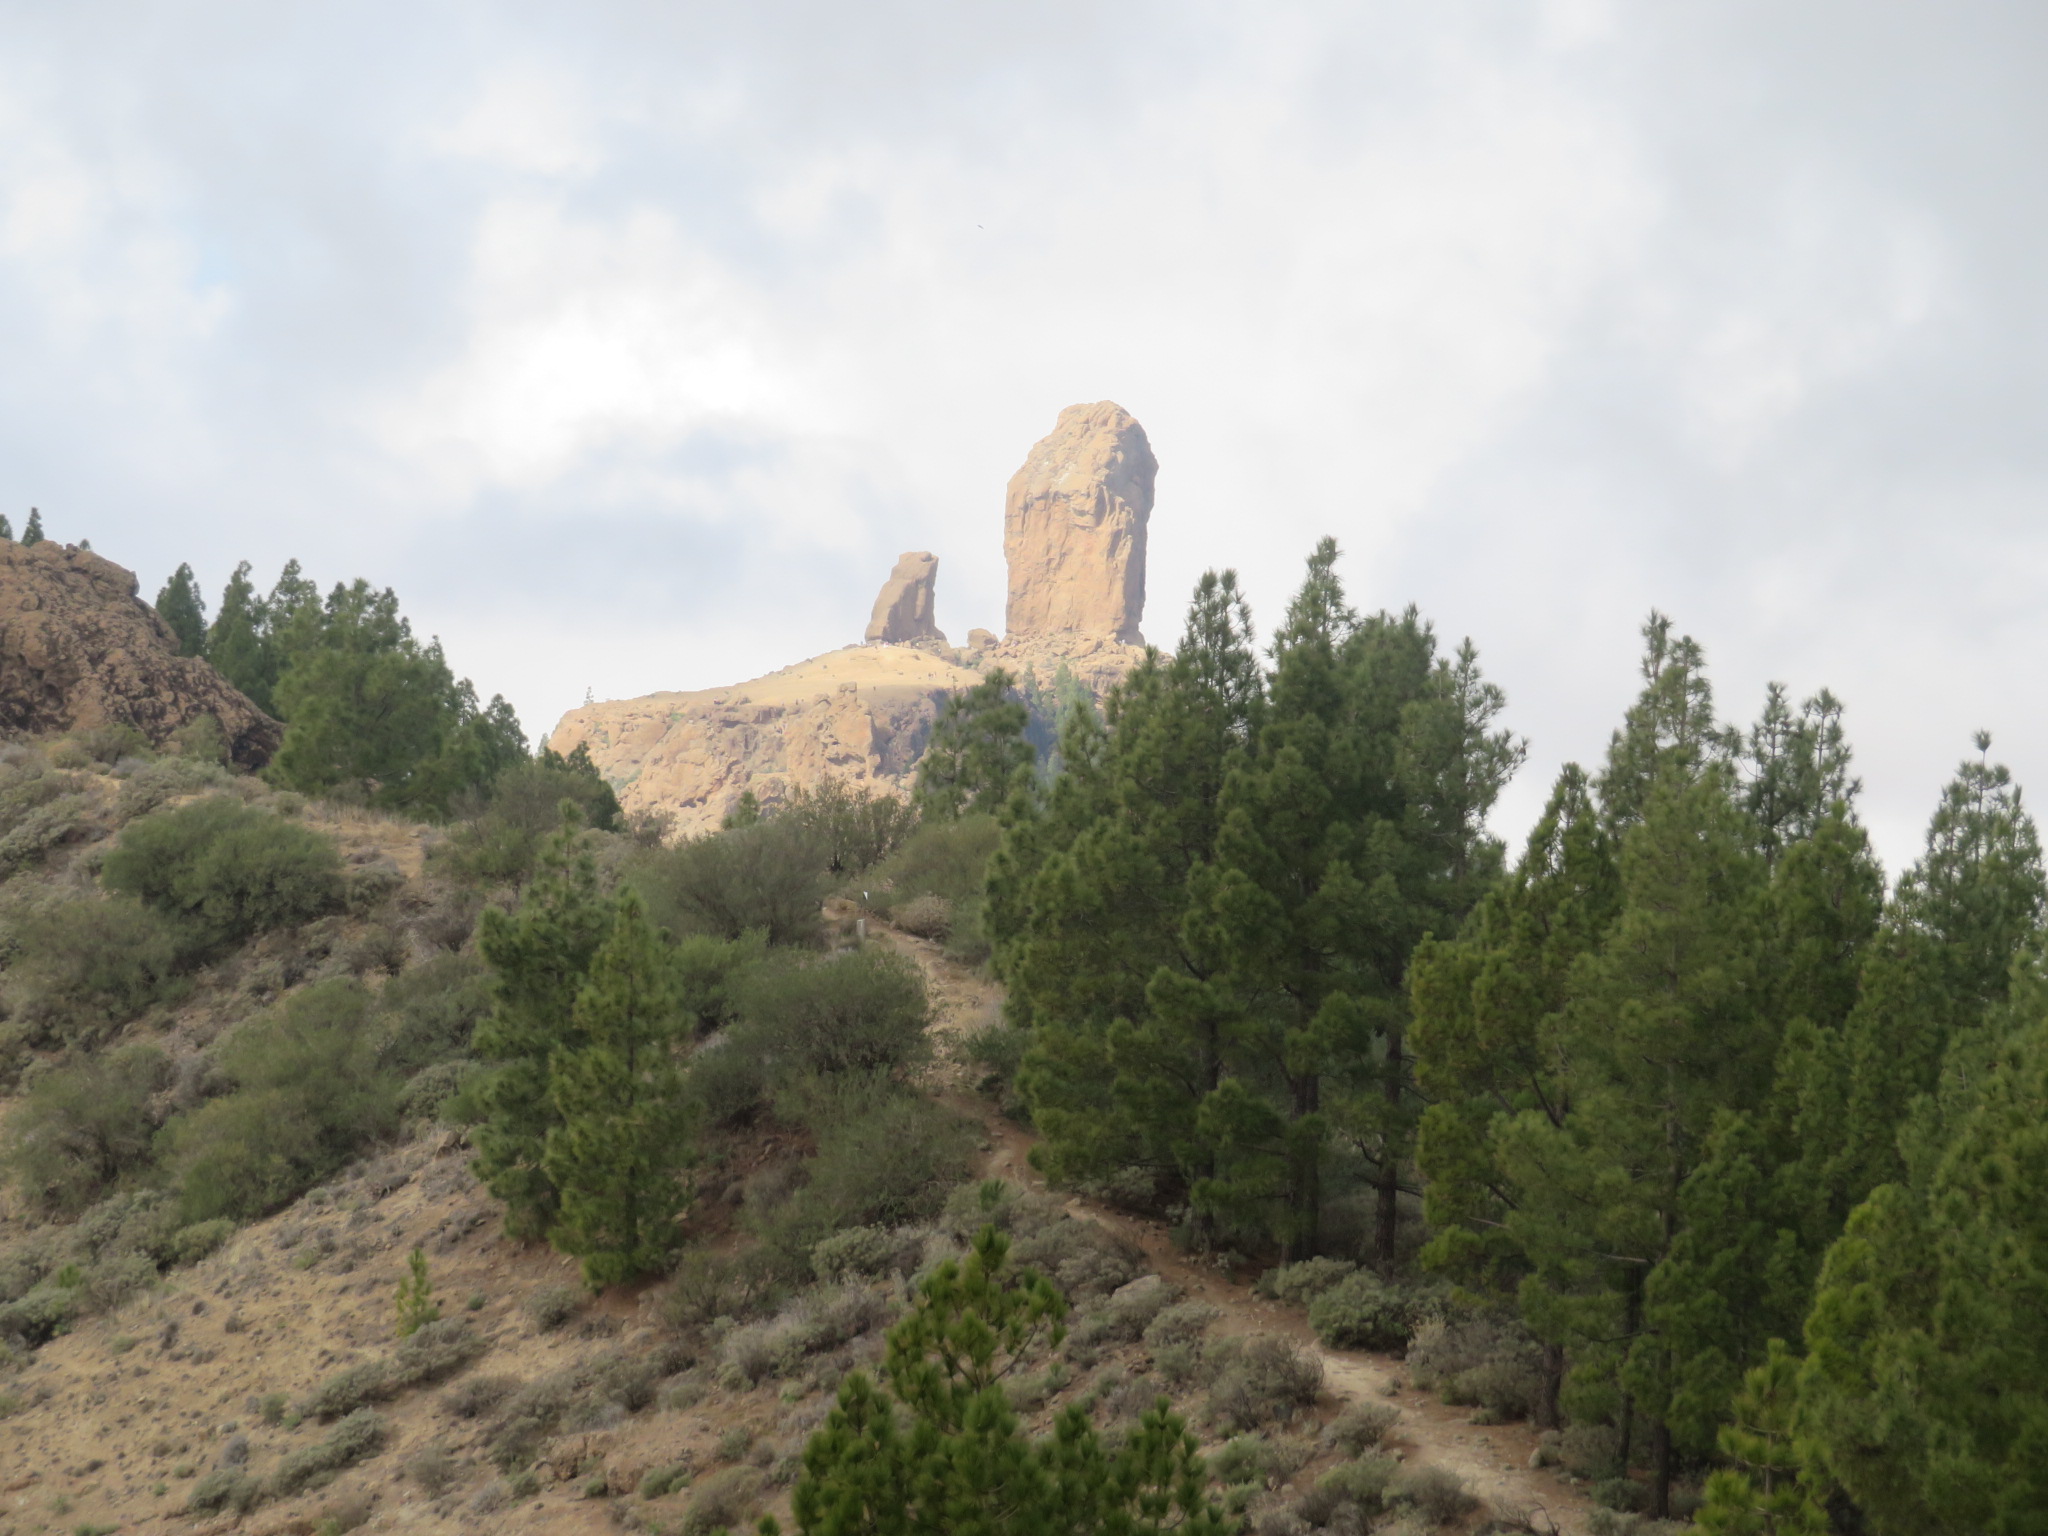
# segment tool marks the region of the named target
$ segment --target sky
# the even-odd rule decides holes
[[[1113,398],[1144,422],[1160,462],[1145,631],[1170,646],[1199,573],[1236,567],[1270,631],[1317,537],[1335,535],[1359,607],[1419,607],[1449,643],[1470,635],[1531,752],[1495,823],[1519,840],[1564,760],[1596,761],[1638,684],[1639,628],[1654,607],[1703,643],[1724,714],[1751,720],[1769,681],[1842,698],[1873,835],[1893,872],[1915,856],[1938,791],[1981,727],[2023,784],[2048,785],[2040,658],[2048,651],[2048,196],[2048,9],[2028,0],[1735,0],[1680,6],[1561,0],[1219,4],[1209,0],[527,3],[0,0],[0,509],[134,568],[147,598],[185,560],[213,598],[236,563],[388,585],[485,695],[501,691],[536,733],[583,700],[731,683],[855,640],[898,552],[936,552],[940,626],[1001,628],[1003,485],[1065,404]]]

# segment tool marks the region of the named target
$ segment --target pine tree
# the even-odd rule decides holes
[[[1917,1098],[1935,1090],[1947,1052],[1958,1038],[1982,1027],[1988,1013],[2005,1001],[2013,961],[2038,933],[2048,897],[2038,834],[2006,767],[1988,760],[1989,736],[1978,734],[1978,760],[1963,762],[1928,827],[1926,854],[1903,878],[1862,975],[1860,1000],[1845,1025],[1846,1106],[1830,1175],[1836,1200],[1844,1209],[1905,1172],[1899,1137]]]
[[[178,639],[180,655],[193,657],[204,656],[207,637],[204,600],[190,566],[182,563],[157,596],[154,608]]]
[[[1878,1536],[2037,1533],[2048,1505],[2048,1327],[2040,1301],[2048,1292],[2048,1213],[2040,1194],[2048,1179],[2048,1025],[2039,1013],[1994,1053],[1976,1101],[1925,1182],[1882,1185],[1858,1208],[1827,1259],[1806,1334],[1809,1356],[1801,1377],[1802,1422],[1831,1475],[1845,1488]]]
[[[574,1042],[557,1047],[548,1064],[548,1096],[557,1122],[546,1133],[541,1169],[559,1194],[559,1213],[548,1234],[555,1248],[581,1259],[585,1280],[594,1290],[658,1270],[677,1242],[676,1224],[685,1203],[679,1175],[689,1152],[678,1056],[686,1025],[672,957],[630,888],[615,903],[611,932],[593,957],[587,983],[574,1003]]]
[[[474,1133],[477,1171],[493,1194],[506,1203],[506,1231],[514,1237],[531,1238],[547,1235],[560,1216],[560,1190],[544,1164],[548,1135],[561,1121],[549,1090],[549,1063],[556,1050],[574,1051],[584,1044],[574,1010],[597,953],[613,927],[613,903],[600,893],[594,859],[579,847],[580,829],[571,823],[543,851],[537,873],[515,913],[488,906],[480,921],[479,950],[493,969],[493,1011],[475,1028],[474,1054],[492,1068],[478,1096],[484,1117]]]
[[[14,537],[11,523],[4,514],[0,514],[0,541],[12,542]]]
[[[20,541],[24,547],[36,545],[43,541],[45,536],[39,509],[32,508]]]
[[[399,1283],[396,1298],[396,1331],[399,1338],[409,1337],[427,1324],[439,1320],[440,1308],[433,1298],[433,1291],[426,1258],[422,1249],[416,1246],[409,1256],[407,1276]]]
[[[1069,1536],[1222,1536],[1236,1526],[1213,1501],[1195,1439],[1162,1398],[1119,1449],[1108,1449],[1078,1406],[1063,1411],[1048,1437],[1034,1441],[1025,1436],[1003,1386],[1021,1364],[1061,1338],[1065,1303],[1042,1277],[1008,1268],[1006,1238],[987,1227],[963,1263],[949,1260],[924,1283],[911,1313],[888,1337],[885,1398],[863,1371],[850,1373],[824,1426],[807,1444],[791,1510],[803,1536]]]
[[[238,564],[221,595],[219,609],[207,633],[204,653],[212,665],[234,686],[266,712],[276,713],[272,692],[277,670],[265,644],[266,614],[250,580],[251,565],[245,561]]]
[[[1828,1521],[1805,1480],[1801,1447],[1795,1435],[1800,1361],[1780,1339],[1772,1339],[1765,1360],[1747,1373],[1729,1422],[1718,1431],[1718,1449],[1735,1465],[1710,1474],[1695,1525],[1709,1536],[1827,1536]]]
[[[1726,761],[1740,737],[1717,723],[1703,652],[1692,636],[1671,637],[1671,619],[1653,610],[1642,630],[1645,646],[1640,668],[1645,687],[1611,741],[1606,764],[1595,785],[1610,826],[1620,831],[1640,819],[1648,798],[1660,779],[1674,774],[1683,779],[1695,778],[1713,764]]]
[[[973,811],[998,812],[1014,792],[1028,784],[1035,753],[1026,737],[1028,715],[1024,704],[1016,696],[1016,681],[1004,670],[996,667],[975,687],[948,697],[935,724],[931,741],[918,769],[914,799],[923,814],[947,819]]]
[[[1108,696],[1100,722],[1090,711],[1069,713],[1063,734],[1064,772],[1051,786],[1042,812],[1011,821],[990,871],[988,923],[1015,1021],[1033,1027],[1033,1046],[1020,1081],[1043,1137],[1041,1162],[1060,1177],[1097,1177],[1138,1169],[1158,1180],[1163,1198],[1180,1202],[1193,1182],[1213,1174],[1211,1151],[1195,1125],[1198,1108],[1222,1075],[1220,1017],[1182,935],[1193,880],[1213,855],[1219,793],[1230,765],[1251,740],[1261,689],[1249,618],[1232,573],[1210,573],[1197,584],[1181,646],[1169,662],[1150,655]]]

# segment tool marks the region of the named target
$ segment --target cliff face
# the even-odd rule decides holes
[[[182,726],[207,713],[217,718],[237,764],[261,767],[277,749],[284,730],[202,660],[178,656],[176,638],[152,609],[138,598],[135,574],[87,550],[46,541],[32,546],[0,541],[0,731],[37,735],[117,723],[133,727],[159,747]]]
[[[1142,646],[1140,627],[1145,597],[1146,536],[1158,466],[1143,428],[1122,407],[1107,401],[1065,408],[1052,431],[1035,445],[1008,485],[1005,513],[1005,553],[1009,571],[1006,638],[1015,641],[1061,635],[1078,635]]]
[[[906,794],[945,696],[972,686],[994,666],[1050,684],[1063,667],[1099,699],[1141,660],[1146,538],[1157,465],[1142,427],[1117,404],[1103,402],[1069,407],[1008,483],[1004,544],[1009,567],[1007,632],[1000,640],[985,629],[971,629],[964,652],[949,648],[934,616],[937,558],[923,551],[902,555],[875,600],[865,642],[726,688],[590,704],[564,715],[549,740],[563,754],[585,745],[629,812],[666,812],[682,836],[714,831],[750,789],[766,807],[784,801],[796,787],[837,779]]]
[[[978,683],[981,674],[910,646],[862,645],[823,655],[731,688],[653,694],[645,698],[589,704],[564,716],[549,740],[554,751],[567,753],[586,743],[592,759],[613,784],[627,813],[654,811],[671,815],[679,836],[715,831],[749,789],[768,807],[785,801],[795,787],[835,779],[905,794],[945,696]]]

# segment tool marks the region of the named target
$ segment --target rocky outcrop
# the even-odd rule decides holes
[[[937,559],[929,552],[907,552],[901,555],[877,598],[864,638],[867,643],[913,644],[922,640],[946,644],[934,621]]]
[[[1142,426],[1118,405],[1107,401],[1065,408],[1052,432],[1035,446],[1008,485],[1004,531],[1008,578],[1006,642],[1074,635],[1142,646],[1147,521],[1152,508],[1157,464]]]
[[[768,808],[786,800],[795,788],[836,779],[893,793],[907,793],[941,703],[948,694],[977,684],[981,675],[919,647],[864,645],[836,651],[733,687],[589,704],[565,715],[548,740],[551,749],[565,754],[584,744],[630,814],[645,811],[670,815],[679,836],[715,831],[749,789]]]
[[[0,541],[0,732],[38,735],[119,723],[132,727],[159,746],[201,714],[216,717],[236,763],[253,768],[267,763],[282,739],[283,725],[266,715],[203,660],[178,656],[176,638],[154,611],[139,599],[136,575],[92,552],[46,540],[32,546]]]

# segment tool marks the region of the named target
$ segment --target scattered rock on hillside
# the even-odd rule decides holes
[[[1108,401],[1065,408],[1052,433],[1036,444],[1009,483],[1005,517],[1005,553],[1008,564],[1007,641],[1071,633],[1138,646],[1145,595],[1146,534],[1158,466],[1142,426],[1117,404]]]
[[[867,643],[909,644],[924,640],[945,644],[945,637],[934,623],[935,584],[938,561],[930,552],[907,552],[901,555],[877,598],[864,638]]]
[[[266,763],[281,742],[283,729],[201,659],[178,656],[175,636],[153,610],[139,599],[136,575],[86,549],[45,541],[32,546],[0,541],[0,731],[36,735],[119,723],[133,727],[158,746],[202,714],[217,718],[235,762],[252,769]]]

